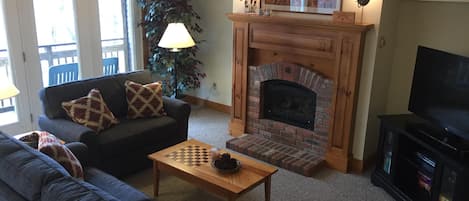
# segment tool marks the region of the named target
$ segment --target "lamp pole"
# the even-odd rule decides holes
[[[174,97],[176,100],[178,96],[178,92],[177,85],[178,87],[177,71],[177,57],[178,52],[174,52],[174,64],[173,68],[174,76]]]

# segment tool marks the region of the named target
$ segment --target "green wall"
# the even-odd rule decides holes
[[[422,45],[467,56],[469,56],[469,3],[454,3],[432,2],[410,1],[402,1],[400,5],[397,31],[397,41],[394,55],[390,85],[386,109],[387,113],[408,113],[407,109],[410,92],[417,48],[417,45]]]
[[[232,12],[233,6],[232,1],[222,0],[191,0],[192,4],[201,17],[200,25],[204,30],[200,37],[201,39],[206,40],[200,46],[200,52],[197,57],[203,62],[203,70],[208,76],[202,81],[200,89],[190,92],[189,94],[208,100],[226,105],[231,105],[231,95],[232,75],[231,71],[232,51],[232,24],[224,14]],[[216,83],[216,88],[213,88],[213,83]]]

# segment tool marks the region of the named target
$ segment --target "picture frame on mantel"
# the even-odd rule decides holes
[[[261,10],[268,10],[286,12],[302,13],[323,14],[332,15],[334,11],[340,11],[342,4],[342,0],[261,0]]]

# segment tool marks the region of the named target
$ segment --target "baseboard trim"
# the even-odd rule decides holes
[[[192,104],[197,105],[204,105],[209,108],[214,109],[214,110],[226,113],[231,113],[231,106],[226,105],[218,103],[208,100],[193,96],[188,95],[184,95],[186,96],[182,99],[185,101]]]
[[[375,164],[376,158],[376,154],[373,154],[373,155],[369,157],[364,160],[361,160],[353,158],[351,162],[351,172],[360,174],[364,172],[370,168]]]

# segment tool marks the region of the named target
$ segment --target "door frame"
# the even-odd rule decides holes
[[[42,77],[38,79],[31,75],[35,74],[42,74],[38,70],[37,65],[34,65],[34,62],[27,62],[31,60],[25,55],[34,55],[29,53],[35,49],[25,47],[25,44],[29,43],[25,40],[33,40],[37,37],[26,36],[29,34],[24,32],[23,27],[28,26],[27,22],[24,22],[25,17],[21,16],[30,14],[29,10],[26,8],[20,12],[19,9],[25,2],[25,0],[17,0],[13,1],[9,0],[1,0],[1,5],[4,13],[5,29],[7,40],[9,59],[11,74],[14,83],[20,91],[19,95],[15,97],[15,110],[18,117],[18,122],[6,125],[1,127],[3,131],[10,134],[21,133],[30,130],[35,129],[35,126],[33,117],[35,116],[31,106],[38,104],[29,101],[34,100],[31,92],[35,91],[32,86],[39,88],[42,86],[41,81]],[[36,54],[38,58],[38,54],[36,50]],[[34,27],[29,26],[34,29]]]

